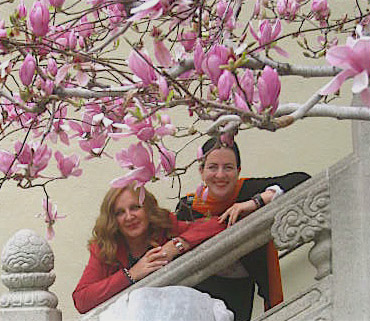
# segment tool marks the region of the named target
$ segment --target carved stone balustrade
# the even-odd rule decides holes
[[[48,288],[55,282],[55,275],[53,271],[54,265],[54,255],[47,241],[30,230],[24,229],[17,232],[5,245],[1,256],[2,270],[1,279],[3,283],[10,291],[4,294],[0,297],[0,320],[5,321],[62,321],[61,313],[57,308],[58,300],[55,294],[48,291]]]
[[[274,222],[271,231],[275,244],[279,250],[288,249],[292,249],[298,244],[314,241],[314,245],[310,251],[309,256],[310,262],[316,267],[317,271],[316,279],[319,280],[331,273],[331,248],[330,213],[329,182],[327,175],[324,174],[311,180],[312,185],[307,194],[296,195],[287,200],[284,207],[276,213]]]

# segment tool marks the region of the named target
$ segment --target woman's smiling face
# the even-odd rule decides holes
[[[209,188],[209,195],[213,198],[223,200],[232,195],[237,182],[240,170],[237,166],[236,158],[232,149],[222,147],[222,148],[214,150],[208,154],[203,167],[202,165],[199,169],[203,180]]]
[[[148,216],[143,206],[139,202],[138,196],[130,190],[126,188],[122,193],[116,200],[115,209],[115,214],[118,226],[120,231],[125,238],[127,242],[140,239],[144,239],[148,236],[149,222]]]

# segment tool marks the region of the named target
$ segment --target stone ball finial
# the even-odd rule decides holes
[[[6,273],[37,272],[50,272],[54,267],[54,256],[51,248],[45,239],[37,235],[34,231],[27,229],[22,229],[14,234],[14,236],[9,239],[3,249],[1,257],[2,268]]]
[[[32,230],[24,229],[15,233],[4,246],[1,257],[2,269],[1,280],[5,286],[9,289],[9,292],[0,296],[0,308],[7,313],[13,313],[8,309],[41,308],[55,309],[58,303],[57,296],[47,290],[55,282],[55,274],[52,270],[54,267],[54,255],[51,248],[46,240],[38,235]],[[29,318],[35,320],[35,318]]]

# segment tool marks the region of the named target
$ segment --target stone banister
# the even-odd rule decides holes
[[[98,321],[100,313],[121,296],[139,287],[150,286],[182,285],[193,286],[210,276],[227,267],[241,257],[267,243],[271,238],[271,228],[276,242],[280,249],[287,248],[301,242],[307,242],[316,241],[320,249],[319,254],[320,259],[311,261],[318,269],[317,280],[331,272],[330,259],[330,247],[320,245],[326,242],[330,235],[328,171],[324,172],[306,181],[259,210],[250,215],[230,228],[224,231],[203,243],[190,252],[183,255],[161,269],[153,273],[89,312],[81,317],[81,320]]]

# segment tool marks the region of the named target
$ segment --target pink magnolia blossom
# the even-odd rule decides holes
[[[343,69],[340,73],[333,78],[320,92],[323,96],[338,91],[347,78],[353,78],[352,92],[356,94],[360,94],[363,101],[366,105],[370,107],[370,91],[368,87],[369,86],[370,62],[369,58],[370,56],[370,37],[364,37],[356,40],[349,37],[345,46],[336,46],[329,49],[326,56],[327,61],[332,65]]]
[[[327,1],[328,0],[313,0],[311,6],[311,10],[314,14],[316,18],[316,19],[320,20],[324,19],[328,17],[330,11],[329,8]]]
[[[278,106],[279,102],[279,97],[280,93],[281,85],[277,71],[268,66],[266,66],[263,71],[261,76],[259,77],[257,86],[258,88],[260,102],[260,106],[258,110],[259,113],[269,108],[272,115],[276,110]]]
[[[209,190],[208,186],[207,186],[202,182],[197,186],[196,191],[196,193],[197,197],[202,199],[203,203],[204,202],[206,201],[208,196]]]
[[[43,217],[47,226],[46,236],[47,240],[52,240],[55,236],[55,232],[53,226],[56,222],[57,220],[65,218],[67,216],[62,216],[58,215],[57,208],[57,206],[52,204],[50,200],[47,198],[42,200],[42,205],[44,212],[41,216]]]
[[[50,74],[55,77],[58,71],[58,67],[56,62],[55,59],[51,58],[49,58],[47,64],[47,69]]]
[[[64,123],[67,115],[67,107],[63,105],[54,115],[54,119],[50,132],[47,137],[55,144],[57,143],[59,137],[61,142],[68,146],[69,144],[69,137],[67,133],[69,129],[69,127]]]
[[[57,166],[61,173],[63,177],[67,177],[71,175],[77,177],[81,175],[82,173],[82,169],[78,168],[79,164],[79,158],[78,156],[74,154],[68,157],[64,157],[62,153],[60,151],[56,151],[58,152],[55,152],[54,156],[57,162]]]
[[[63,5],[65,1],[66,0],[49,0],[51,6],[58,8],[61,8]]]
[[[221,143],[226,145],[227,146],[232,147],[234,143],[234,136],[231,134],[227,132],[227,133],[222,134],[220,137],[220,139]]]
[[[18,155],[18,162],[21,163],[17,167],[24,168],[29,176],[30,177],[34,178],[38,177],[39,173],[47,167],[50,159],[52,155],[52,150],[45,144],[42,145],[38,142],[27,144],[28,143],[22,144],[19,140],[15,144],[15,150]]]
[[[171,54],[163,42],[164,41],[158,40],[154,40],[154,54],[159,64],[167,68],[169,67],[173,64],[173,60]]]
[[[15,168],[14,164],[15,162],[14,161],[15,157],[14,154],[4,150],[0,150],[0,171],[4,173],[5,175],[9,176],[12,174],[13,174]]]
[[[203,160],[204,154],[203,155],[203,150],[201,146],[199,146],[197,150],[197,160],[199,161]]]
[[[166,11],[166,7],[164,2],[163,4],[161,0],[146,0],[145,2],[138,6],[132,9],[130,13],[133,15],[128,21],[137,21],[143,18],[148,17],[153,20],[154,20],[162,16],[162,14]]]
[[[76,30],[78,31],[79,35],[83,38],[87,38],[91,36],[94,29],[94,24],[88,21],[87,15],[84,15],[80,20],[80,22]]]
[[[205,56],[203,60],[202,66],[202,70],[206,73],[213,83],[216,86],[220,77],[222,73],[222,69],[218,68],[222,65],[228,64],[229,58],[232,57],[229,49],[226,46],[215,44],[209,51]]]
[[[196,32],[188,31],[190,32],[185,32],[181,34],[178,35],[178,39],[183,46],[186,52],[192,51],[195,45],[195,43],[197,39],[197,34]]]
[[[249,111],[249,110],[248,106],[246,102],[238,93],[234,93],[234,99],[235,107],[243,111]]]
[[[228,6],[228,3],[222,0],[217,2],[217,14],[220,19],[222,19],[224,16],[224,21],[227,28],[232,29],[236,28],[235,27],[235,22],[232,5]]]
[[[196,72],[201,75],[202,74],[203,74],[202,66],[203,60],[205,56],[202,46],[201,41],[198,39],[196,42],[195,48],[194,51],[194,64]]]
[[[160,158],[162,167],[163,167],[167,174],[170,174],[173,170],[175,167],[175,153],[167,149],[162,145],[160,145]]]
[[[262,48],[267,48],[276,50],[279,54],[285,57],[288,57],[288,53],[284,50],[278,46],[274,44],[275,41],[279,36],[281,32],[281,22],[278,18],[273,25],[269,20],[265,19],[260,23],[258,35],[250,24],[250,31],[252,35],[259,43]]]
[[[115,3],[113,4],[108,6],[106,10],[105,10],[108,16],[109,22],[111,26],[112,30],[118,27],[123,22],[127,15],[124,7],[122,3]]]
[[[221,75],[218,82],[219,99],[222,101],[225,101],[229,99],[231,92],[231,90],[235,82],[235,78],[233,74],[228,70],[224,70]]]
[[[130,172],[122,177],[112,180],[111,185],[116,188],[124,187],[136,181],[136,186],[139,187],[144,186],[148,182],[155,178],[158,171],[155,167],[153,160],[153,153],[149,145],[149,151],[140,142],[137,144],[131,144],[128,149],[123,149],[116,154],[116,160],[121,167],[126,168],[130,168]]]
[[[250,69],[246,69],[244,73],[241,77],[238,77],[239,83],[241,88],[237,87],[237,92],[240,97],[244,97],[244,98],[248,103],[252,104],[254,99],[254,93],[255,89],[254,84],[254,78],[253,73]]]
[[[154,82],[157,78],[155,71],[152,66],[152,62],[149,56],[143,52],[140,52],[140,56],[135,50],[133,50],[130,55],[128,61],[129,68],[133,71],[133,73],[143,81],[143,86],[147,86]]]
[[[165,101],[169,94],[169,90],[166,78],[162,76],[159,76],[158,79],[158,83],[160,94],[163,100]]]
[[[300,8],[300,4],[298,0],[278,0],[277,3],[277,10],[280,16],[289,20],[294,20]]]
[[[78,142],[80,147],[82,150],[88,152],[90,155],[86,158],[88,159],[92,158],[92,157],[100,155],[106,143],[107,136],[106,132],[93,131],[85,137],[81,138]]]
[[[30,12],[29,17],[29,22],[32,30],[35,35],[38,36],[42,37],[46,35],[49,30],[49,11],[47,7],[44,3],[40,1],[36,1],[33,5]]]
[[[19,73],[20,78],[23,85],[28,86],[31,84],[35,73],[36,67],[36,61],[34,57],[30,54],[27,54],[27,55],[22,64],[20,68]]]
[[[20,3],[17,8],[18,16],[19,18],[23,18],[27,16],[27,10],[24,4],[24,0],[21,0]]]

